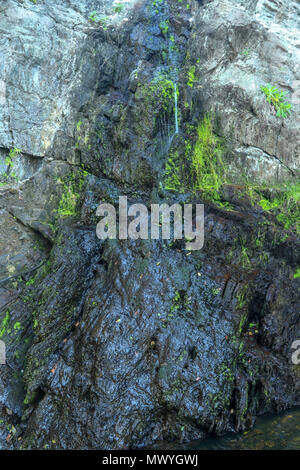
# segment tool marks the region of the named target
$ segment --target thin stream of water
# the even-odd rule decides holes
[[[177,89],[177,85],[178,84],[174,83],[174,96],[175,106],[174,110],[175,116],[175,134],[177,134],[179,133],[178,118],[178,110]]]

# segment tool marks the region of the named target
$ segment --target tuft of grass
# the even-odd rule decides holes
[[[62,197],[60,201],[59,206],[57,211],[59,215],[63,217],[72,216],[76,215],[77,201],[78,200],[77,196],[73,191],[71,187],[69,187],[62,196]]]
[[[293,277],[295,278],[293,279],[297,279],[300,278],[300,267],[298,268],[297,268],[296,272],[295,272]]]
[[[7,167],[5,172],[0,175],[1,180],[0,183],[0,187],[5,186],[5,185],[11,183],[19,181],[14,170],[13,172],[14,162],[15,158],[16,158],[20,155],[22,151],[16,147],[12,148],[11,148],[8,154],[5,159],[5,163]]]
[[[194,144],[189,140],[185,140],[185,159],[180,158],[178,151],[170,155],[166,163],[165,184],[166,189],[173,190],[183,193],[187,191],[195,192],[200,191],[207,200],[211,200],[223,206],[219,192],[220,188],[225,182],[226,169],[222,157],[225,151],[225,144],[223,139],[217,135],[214,131],[212,120],[210,115],[206,115],[196,128],[191,130],[194,135]]]
[[[222,156],[224,151],[224,144],[221,138],[214,133],[212,121],[210,116],[207,114],[197,127],[197,138],[191,159],[191,166],[193,186],[193,190],[199,190],[206,194],[208,198],[217,201],[221,200],[218,192],[222,184],[225,171],[224,165],[222,160]]]

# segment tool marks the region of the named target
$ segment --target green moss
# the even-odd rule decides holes
[[[15,147],[11,149],[5,160],[6,165],[12,167],[13,165],[13,160],[21,153],[21,149]]]
[[[278,222],[283,225],[284,228],[294,231],[298,234],[300,234],[300,181],[293,183],[288,183],[277,186],[277,188],[273,188],[273,191],[263,191],[263,189],[257,188],[257,193],[264,193],[264,197],[260,199],[259,204],[262,208],[262,209],[275,215]]]
[[[20,330],[22,327],[20,322],[16,322],[13,327],[15,331],[16,330]]]
[[[293,279],[297,279],[300,278],[300,268],[297,268],[297,269],[293,277],[295,278]]]
[[[175,191],[180,193],[184,193],[186,191],[186,187],[184,175],[185,171],[185,165],[184,161],[180,158],[179,151],[175,151],[170,153],[168,159],[166,163],[165,172],[165,178],[164,185],[167,190]]]
[[[92,23],[100,25],[103,29],[103,30],[107,30],[108,28],[108,17],[103,15],[98,15],[97,11],[91,11],[89,15],[89,19]]]
[[[59,184],[63,185],[63,193],[61,197],[57,211],[57,214],[61,217],[77,216],[78,211],[78,205],[80,197],[80,194],[83,188],[85,181],[85,179],[88,173],[83,170],[77,170],[71,175],[63,180],[59,178],[58,181]]]
[[[221,187],[225,184],[230,184],[230,180],[224,160],[224,156],[228,149],[228,145],[224,139],[216,134],[210,115],[206,115],[202,121],[195,127],[187,125],[186,132],[190,137],[184,141],[184,147],[177,146],[176,150],[171,149],[165,167],[164,185],[166,189],[182,193],[191,192],[202,192],[204,199],[212,201],[222,208],[230,209],[230,205],[221,199]],[[264,211],[272,213],[278,222],[287,230],[300,234],[300,180],[295,181],[271,187],[266,185],[258,185],[245,182],[244,186],[240,188],[241,199],[247,198],[252,205],[258,204]],[[240,246],[240,261],[243,267],[250,267],[251,263],[246,244]],[[268,253],[261,253],[261,261],[268,261]],[[262,240],[256,239],[256,248],[261,248]]]
[[[197,139],[192,156],[191,165],[194,189],[203,191],[212,199],[218,201],[220,198],[218,191],[222,183],[225,170],[222,159],[222,155],[224,150],[224,145],[220,138],[214,133],[211,117],[207,114],[197,127]]]
[[[242,309],[243,309],[247,302],[248,287],[245,284],[238,292],[237,297],[236,295],[237,301],[237,309],[241,310]]]
[[[145,102],[147,106],[151,105],[156,107],[166,112],[172,112],[174,103],[174,85],[173,81],[169,79],[166,75],[161,74],[153,79],[150,83],[140,86],[136,94],[141,96]]]
[[[196,66],[194,65],[192,65],[189,69],[187,73],[187,85],[192,88],[193,88],[195,80],[195,74]]]
[[[0,338],[2,338],[5,334],[9,334],[10,332],[10,330],[8,328],[11,318],[10,312],[11,311],[7,310],[4,318],[2,321],[0,328]]]
[[[216,375],[217,373],[218,377],[221,377],[225,379],[226,383],[233,383],[235,380],[235,376],[233,371],[231,367],[229,367],[227,363],[222,363],[221,365],[216,368]]]
[[[34,391],[32,392],[28,392],[24,400],[24,404],[26,405],[33,404],[36,400],[37,396],[38,398],[39,393],[38,391]]]
[[[170,307],[171,312],[175,312],[180,309],[181,304],[181,300],[179,291],[175,291],[175,294],[172,300],[171,309]]]
[[[120,13],[122,12],[125,7],[125,5],[121,3],[117,3],[114,7],[114,12],[119,14]]]
[[[242,267],[247,268],[251,266],[251,262],[249,254],[249,249],[247,246],[247,241],[241,238],[240,239],[240,253],[239,260]]]
[[[8,184],[17,182],[18,180],[16,174],[13,170],[14,164],[14,160],[21,154],[21,150],[15,147],[9,150],[9,152],[5,159],[5,163],[7,167],[6,172],[2,173],[0,176],[1,180],[0,183],[0,187]]]
[[[149,260],[146,258],[140,258],[136,263],[136,270],[139,275],[145,273],[148,268],[149,264]]]
[[[241,317],[239,324],[238,331],[238,335],[241,336],[244,328],[247,321],[248,317],[247,313],[244,313]],[[244,296],[238,301],[241,302],[241,306],[238,308],[242,308],[245,303]]]
[[[184,160],[178,151],[169,155],[166,165],[165,178],[165,187],[169,190],[175,190],[183,193],[189,191],[201,191],[206,199],[212,200],[222,206],[219,190],[222,184],[225,183],[226,171],[222,158],[225,150],[224,140],[214,132],[211,116],[206,115],[196,128],[190,129],[194,135],[194,145],[192,140],[185,140]]]

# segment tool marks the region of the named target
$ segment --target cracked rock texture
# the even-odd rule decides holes
[[[267,412],[277,412],[300,403],[299,368],[291,363],[291,345],[300,335],[299,310],[299,279],[293,278],[299,264],[299,239],[294,230],[287,230],[239,189],[245,180],[268,185],[296,181],[299,174],[300,140],[300,6],[298,1],[233,0],[127,1],[120,12],[107,0],[36,0],[8,0],[0,4],[0,179],[0,337],[7,347],[7,365],[0,367],[0,449],[115,449],[151,447],[164,440],[186,442],[252,426],[257,416]],[[196,125],[207,111],[217,118],[219,132],[231,145],[226,157],[232,183],[222,188],[222,199],[232,204],[230,211],[205,201],[205,242],[203,250],[187,253],[184,242],[98,240],[96,236],[96,209],[101,202],[118,203],[119,195],[127,195],[130,202],[154,203],[171,202],[162,182],[168,151],[174,147],[180,154],[183,139],[189,139],[189,126]],[[179,89],[178,103],[181,133],[174,138],[174,108],[153,92],[153,82],[167,66],[180,71],[172,76]],[[293,105],[293,112],[286,120],[276,118],[259,87],[267,82],[289,92],[288,99]],[[182,194],[180,202],[202,203],[201,195]],[[6,159],[11,148],[21,149],[10,168]],[[97,12],[99,22],[88,20],[92,11]],[[193,67],[192,87],[186,78]]]

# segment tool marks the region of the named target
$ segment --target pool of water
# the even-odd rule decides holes
[[[300,408],[296,408],[275,417],[263,417],[258,419],[254,428],[251,430],[240,433],[230,433],[222,437],[211,438],[201,441],[196,441],[187,445],[179,444],[171,444],[164,447],[165,449],[190,450],[272,450],[300,450]]]
[[[223,449],[261,450],[273,449],[274,450],[300,450],[300,408],[276,417],[267,417],[258,419],[256,426],[252,430],[237,434],[229,434],[223,437],[217,438],[211,438],[199,443],[193,443],[189,448],[202,450]]]

